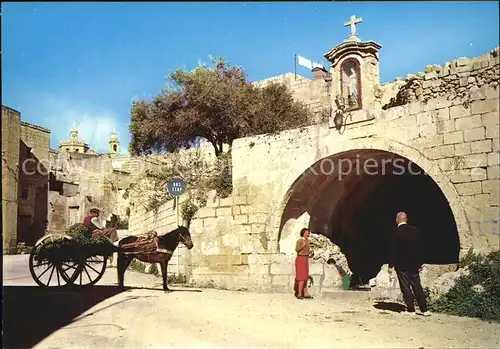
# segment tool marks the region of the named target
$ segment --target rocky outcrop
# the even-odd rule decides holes
[[[373,298],[377,300],[389,300],[397,302],[402,302],[403,300],[398,281],[396,273],[389,274],[388,269],[388,265],[386,264],[381,267],[379,272],[376,277],[370,280],[371,292]]]
[[[340,247],[331,242],[332,241],[323,235],[315,234],[310,236],[310,244],[314,252],[314,257],[311,259],[315,262],[325,263],[330,264],[334,264],[338,268],[340,267],[349,275],[353,274],[352,273],[349,268],[347,259],[345,255],[341,252]]]
[[[467,267],[453,272],[449,272],[442,275],[434,282],[430,288],[430,298],[437,298],[447,293],[455,284],[458,278],[464,275],[469,275],[469,270]]]

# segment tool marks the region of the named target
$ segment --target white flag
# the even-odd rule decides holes
[[[317,63],[316,62],[312,62],[312,68],[314,69],[315,67],[324,68],[323,64]]]
[[[298,64],[302,66],[312,70],[312,62],[309,60],[299,55],[297,55],[298,60]]]

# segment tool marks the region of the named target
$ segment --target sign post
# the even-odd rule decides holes
[[[179,197],[185,192],[186,188],[185,181],[181,178],[174,178],[169,181],[167,185],[168,191],[170,195],[174,196],[176,211],[176,223],[179,227],[180,214],[179,213]],[[179,248],[177,248],[177,274],[179,277],[180,271],[180,263]]]
[[[176,213],[176,225],[180,226],[179,222],[180,218],[179,215],[180,217],[179,210],[179,196],[175,196]]]

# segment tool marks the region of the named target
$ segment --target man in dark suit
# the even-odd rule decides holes
[[[407,313],[411,315],[415,315],[414,299],[416,299],[418,305],[421,311],[423,316],[429,316],[430,314],[427,310],[427,304],[421,283],[419,273],[423,267],[423,251],[421,232],[417,227],[407,224],[407,215],[403,212],[399,212],[396,217],[397,228],[392,233],[391,237],[390,250],[389,273],[392,274],[395,267],[399,282],[400,287],[407,309]]]

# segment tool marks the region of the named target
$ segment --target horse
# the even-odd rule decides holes
[[[172,291],[168,288],[167,281],[167,266],[175,250],[181,241],[185,245],[188,250],[192,249],[194,245],[188,228],[179,225],[176,229],[162,236],[157,236],[158,249],[153,252],[141,253],[138,249],[136,253],[133,248],[129,250],[131,254],[125,254],[120,247],[128,244],[132,244],[140,238],[139,236],[129,236],[120,240],[118,244],[118,258],[117,262],[118,282],[120,288],[124,288],[124,275],[126,270],[132,261],[136,258],[142,262],[151,263],[159,263],[161,267],[163,286],[163,291],[168,292]],[[156,235],[156,232],[151,232]]]

